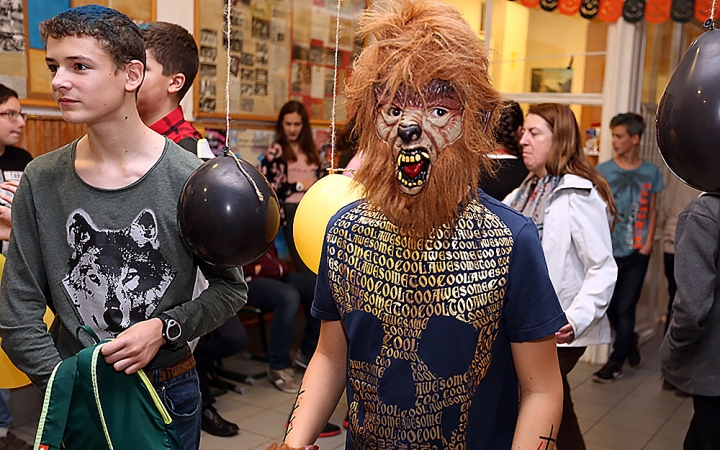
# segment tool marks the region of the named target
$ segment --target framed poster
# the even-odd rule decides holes
[[[313,122],[329,121],[332,111],[333,79],[335,54],[336,2],[329,0],[196,0],[196,38],[200,50],[201,66],[195,87],[197,116],[202,117],[224,117],[226,105],[226,85],[229,78],[229,110],[232,118],[267,121],[275,121],[279,111],[288,100],[299,100],[306,106]],[[365,0],[346,0],[340,13],[341,31],[339,35],[337,121],[344,121],[344,99],[342,89],[354,57],[359,53],[361,46],[355,40],[355,14],[365,8]],[[227,1],[231,1],[230,34],[228,43],[226,16]]]

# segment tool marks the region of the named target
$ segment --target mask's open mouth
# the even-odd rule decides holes
[[[430,157],[427,149],[420,147],[418,148],[401,150],[396,160],[397,170],[397,179],[400,184],[408,188],[413,188],[423,186],[426,184],[430,166]]]

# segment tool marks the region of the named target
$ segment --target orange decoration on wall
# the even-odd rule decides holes
[[[579,10],[582,0],[559,0],[558,9],[559,12],[565,15],[571,16],[577,14]]]
[[[598,17],[602,20],[606,22],[615,22],[621,17],[624,0],[601,0],[599,14],[598,12]]]
[[[646,0],[645,7],[645,17],[648,22],[658,24],[669,20],[672,6],[672,0]]]
[[[541,0],[520,0],[520,3],[525,6],[529,8],[533,8],[539,5],[540,1]]]
[[[712,0],[695,0],[694,11],[695,17],[700,23],[704,23],[708,18],[709,20],[712,7]],[[717,20],[720,15],[720,6],[716,6],[716,10],[713,19]]]

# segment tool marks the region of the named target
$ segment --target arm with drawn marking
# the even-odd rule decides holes
[[[554,448],[562,412],[563,392],[554,335],[540,340],[520,343],[512,343],[512,352],[520,386],[521,393],[519,414],[512,445],[512,450],[550,450]]]
[[[318,346],[307,368],[299,393],[289,420],[284,442],[289,448],[303,448],[314,443],[336,407],[345,387],[347,348],[347,338],[341,321],[323,321]]]

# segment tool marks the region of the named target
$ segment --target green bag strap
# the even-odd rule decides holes
[[[77,370],[80,383],[76,386],[82,394],[88,409],[93,412],[92,417],[98,430],[103,434],[109,450],[114,449],[107,426],[98,388],[97,367],[100,351],[107,341],[105,341],[82,350],[78,354]],[[104,363],[104,359],[101,363]]]
[[[64,447],[62,443],[72,398],[76,375],[77,357],[72,357],[62,362],[57,364],[52,373],[46,388],[43,405],[33,450],[59,450]]]
[[[80,381],[79,386],[88,408],[94,412],[93,417],[99,430],[103,433],[109,450],[114,450],[112,439],[101,397],[101,388],[99,384],[98,371],[114,370],[114,368],[108,368],[101,354],[101,350],[107,341],[101,343],[78,352],[77,370]],[[141,370],[131,377],[139,377],[139,384],[145,389],[151,402],[158,411],[166,427],[172,424],[173,420],[145,373]]]

